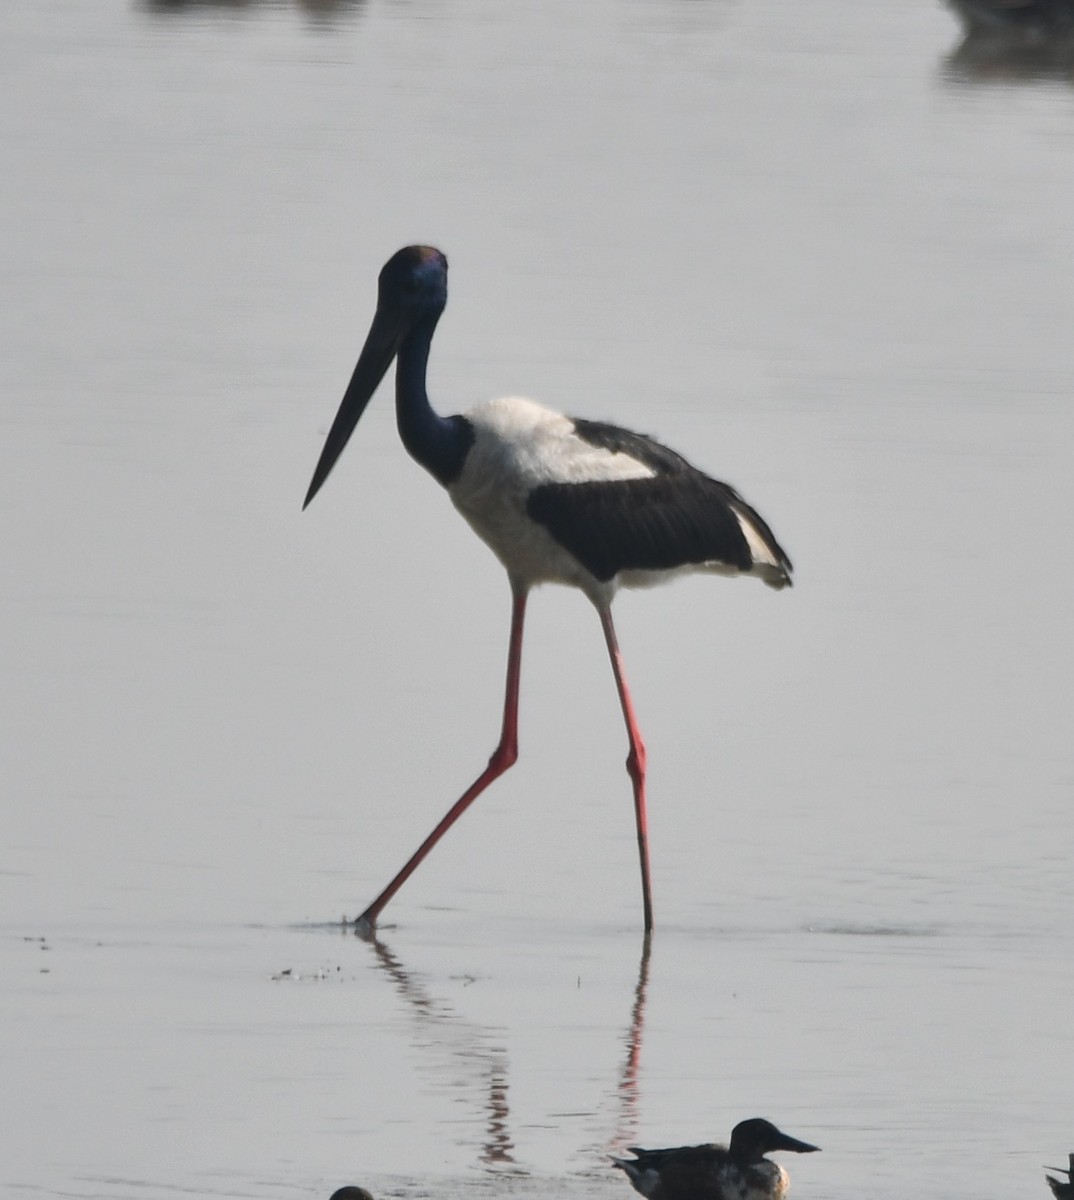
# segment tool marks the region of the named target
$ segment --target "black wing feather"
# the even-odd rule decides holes
[[[655,471],[653,477],[627,480],[545,484],[533,490],[528,499],[526,511],[598,579],[606,582],[623,570],[659,570],[716,561],[746,572],[753,564],[752,554],[735,513],[736,507],[755,524],[778,556],[786,559],[765,523],[733,488],[703,474],[677,453],[650,438],[605,423],[576,420],[575,431],[582,439],[616,453],[625,453]]]

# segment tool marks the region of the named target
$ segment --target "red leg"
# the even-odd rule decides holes
[[[503,721],[500,740],[485,770],[452,807],[389,884],[356,920],[355,925],[362,931],[371,932],[381,912],[440,839],[478,796],[496,779],[510,768],[517,760],[517,729],[521,650],[527,593],[522,589],[514,591]]]
[[[626,765],[633,784],[638,846],[642,881],[645,933],[653,930],[653,918],[648,847],[647,813],[645,783],[646,777],[646,750],[637,721],[625,676],[623,662],[609,608],[600,608],[599,611],[627,729],[630,747]]]

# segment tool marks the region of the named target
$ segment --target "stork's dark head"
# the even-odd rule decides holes
[[[378,312],[383,309],[396,309],[414,314],[415,319],[427,313],[443,311],[447,297],[447,260],[442,252],[431,246],[414,245],[405,247],[392,256],[380,271],[378,283]]]
[[[410,337],[419,329],[429,339],[447,300],[447,259],[439,250],[429,246],[416,245],[403,248],[388,260],[379,275],[377,309],[350,382],[326,439],[303,505],[308,505],[331,471],[390,364]]]
[[[819,1147],[793,1138],[785,1134],[769,1121],[761,1118],[753,1118],[740,1123],[733,1128],[729,1149],[730,1156],[738,1161],[748,1163],[758,1162],[766,1153],[778,1150],[787,1150],[802,1153],[818,1151]]]

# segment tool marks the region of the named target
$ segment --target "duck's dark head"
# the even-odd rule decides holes
[[[426,347],[447,300],[447,259],[439,250],[429,246],[416,245],[402,248],[387,261],[379,275],[377,309],[350,382],[325,442],[303,505],[308,505],[332,469],[389,366],[411,336],[418,332]]]
[[[372,1196],[366,1189],[352,1185],[347,1185],[334,1192],[329,1200],[373,1200]]]
[[[757,1162],[767,1153],[778,1150],[787,1150],[802,1153],[819,1151],[819,1147],[791,1137],[785,1134],[769,1121],[761,1118],[753,1118],[740,1123],[733,1129],[729,1149],[729,1156],[743,1162]]]

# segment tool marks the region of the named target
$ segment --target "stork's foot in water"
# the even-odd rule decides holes
[[[376,927],[375,920],[364,913],[354,919],[352,925],[354,934],[367,942],[375,940],[376,934]]]

